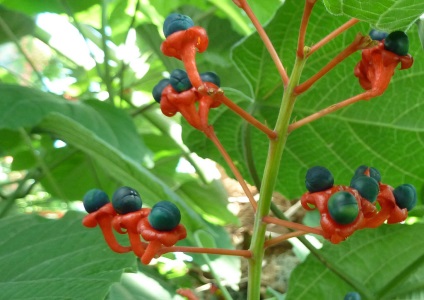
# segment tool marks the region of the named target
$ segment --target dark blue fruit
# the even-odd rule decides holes
[[[96,211],[106,204],[109,203],[109,198],[107,194],[103,191],[99,189],[91,189],[84,195],[83,199],[83,203],[85,210],[89,213],[95,212]]]
[[[167,201],[160,201],[153,206],[150,213],[148,217],[149,222],[154,229],[161,231],[169,231],[173,229],[180,223],[181,219],[181,215],[180,211],[176,205],[171,202]]]
[[[176,13],[171,13],[165,20],[163,26],[163,32],[165,36],[166,37],[178,31],[186,30],[189,28],[194,26],[194,23],[192,19],[188,16]]]
[[[125,187],[121,187],[114,192],[112,199],[112,205],[117,213],[121,214],[125,214],[127,213],[136,211],[141,209],[142,205],[142,201],[138,192],[132,188],[124,186]]]
[[[369,35],[373,41],[374,40],[381,41],[385,39],[388,35],[388,33],[383,31],[375,30],[377,29],[372,29],[369,33]]]
[[[161,79],[155,86],[152,91],[153,98],[154,98],[156,102],[160,103],[163,90],[164,90],[164,88],[170,84],[170,80],[168,79]]]
[[[220,79],[218,75],[216,73],[212,72],[203,72],[205,73],[201,73],[200,76],[203,82],[210,82],[214,84],[219,87],[220,87]]]
[[[405,208],[409,211],[413,209],[415,206],[417,202],[417,194],[416,190],[414,186],[410,184],[402,184],[394,189],[393,192],[397,206],[401,208]]]
[[[384,41],[384,45],[385,49],[394,53],[401,56],[407,55],[409,50],[409,41],[408,37],[405,32],[401,31],[394,31],[387,36]]]
[[[331,173],[327,168],[320,166],[315,166],[307,170],[305,181],[305,183],[306,189],[310,192],[317,192],[325,190],[332,187],[334,183],[334,179],[332,174]]]
[[[361,297],[359,293],[355,292],[350,292],[346,294],[343,300],[361,300]]]
[[[186,71],[179,69],[175,69],[171,74],[170,79],[170,83],[173,88],[179,93],[190,89],[192,86],[187,74]]]
[[[364,175],[367,169],[369,168],[370,177],[371,177],[377,181],[377,182],[381,182],[381,175],[379,171],[375,168],[373,167],[369,167],[365,165],[360,165],[356,170],[351,182],[352,184],[352,182],[356,177]]]
[[[350,186],[351,187],[357,190],[361,196],[372,203],[376,201],[378,193],[379,193],[379,185],[377,181],[373,178],[365,175],[360,175],[352,179]]]
[[[345,191],[341,191],[332,195],[328,201],[327,205],[329,213],[332,219],[337,223],[343,225],[349,224],[353,222],[357,217],[359,213],[359,209],[357,201],[355,197],[350,193]]]

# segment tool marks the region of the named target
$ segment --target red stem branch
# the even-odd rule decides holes
[[[326,108],[311,115],[300,120],[289,125],[288,132],[291,132],[296,129],[302,126],[320,118],[335,111],[352,104],[361,100],[366,100],[370,99],[373,95],[372,91],[367,91],[362,93],[345,100],[338,103],[332,105]]]
[[[273,246],[280,243],[293,237],[297,237],[305,234],[308,232],[302,231],[296,231],[294,232],[289,233],[267,240],[264,244],[264,246],[265,248]]]
[[[261,220],[266,223],[278,225],[297,230],[302,231],[306,233],[311,233],[320,235],[324,234],[321,228],[315,228],[311,227],[301,224],[275,218],[275,217],[266,216]]]
[[[268,36],[248,4],[246,0],[233,0],[234,3],[242,9],[243,9],[249,18],[256,29],[264,44],[271,56],[283,81],[285,87],[287,86],[289,81],[289,77],[279,57]]]
[[[317,0],[306,0],[300,27],[299,32],[298,42],[297,53],[297,57],[302,58],[304,58],[305,54],[305,47],[304,43],[305,41],[306,31],[311,13],[312,13],[313,6],[314,6]]]
[[[217,137],[212,126],[211,128],[211,126],[204,130],[205,135],[213,142],[232,171],[242,188],[249,200],[255,212],[257,208],[257,204],[252,194],[244,180],[243,176],[242,176],[237,168],[234,164],[231,158]]]
[[[357,35],[352,43],[348,46],[325,66],[313,76],[303,83],[297,86],[294,90],[296,94],[301,94],[307,90],[316,82],[337,65],[349,56],[358,50],[365,49],[373,44],[372,40],[367,36]]]
[[[213,254],[222,255],[239,256],[247,258],[251,258],[253,256],[252,255],[251,251],[247,250],[240,250],[226,249],[212,248],[192,247],[178,246],[174,246],[172,247],[165,247],[161,249],[157,252],[159,256],[160,255],[171,252],[179,252],[194,253]]]
[[[307,55],[309,56],[316,51],[333,39],[339,35],[359,22],[359,20],[353,18],[329,34],[316,44],[311,47]]]

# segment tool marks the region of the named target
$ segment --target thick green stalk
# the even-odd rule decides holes
[[[265,167],[257,213],[256,214],[253,235],[250,249],[253,253],[253,257],[249,261],[248,295],[248,299],[252,300],[256,299],[260,299],[260,289],[261,281],[262,263],[264,252],[264,245],[265,239],[266,225],[261,219],[269,214],[272,197],[278,175],[281,159],[288,135],[288,128],[296,97],[294,93],[294,89],[298,83],[305,63],[305,59],[297,58],[289,83],[283,97],[281,106],[275,129],[279,138],[270,141],[268,156]]]

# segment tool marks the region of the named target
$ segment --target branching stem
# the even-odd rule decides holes
[[[197,253],[208,254],[226,255],[233,256],[238,256],[248,258],[252,257],[252,255],[251,251],[247,250],[222,249],[218,248],[212,248],[194,247],[174,246],[172,247],[165,247],[159,250],[157,253],[159,256],[166,253],[173,252]]]
[[[305,0],[305,4],[302,18],[299,33],[297,51],[296,53],[298,58],[304,58],[305,56],[305,43],[304,45],[305,40],[306,32],[310,16],[312,12],[312,10],[317,0]]]
[[[301,224],[289,221],[284,220],[269,216],[267,216],[263,218],[263,222],[278,225],[297,230],[302,231],[306,233],[311,233],[315,234],[322,235],[323,232],[321,228],[315,228],[311,227]]]
[[[353,18],[332,32],[320,41],[311,47],[310,48],[307,55],[309,56],[316,51],[342,33],[353,26],[359,22],[359,20]]]
[[[249,18],[256,29],[264,44],[271,56],[271,57],[275,64],[285,86],[288,86],[289,78],[285,69],[276,51],[269,38],[256,16],[248,4],[246,0],[233,0],[234,3],[242,9],[243,9]]]

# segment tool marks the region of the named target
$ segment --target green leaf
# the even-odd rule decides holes
[[[380,0],[376,1],[360,0],[324,0],[325,5],[330,12],[337,15],[341,15],[341,14],[370,23],[374,27],[384,31],[405,30],[411,26],[424,11],[424,2],[418,2],[414,0]]]
[[[386,225],[379,228],[359,231],[347,240],[337,245],[326,244],[319,252],[326,261],[347,277],[346,281],[335,274],[314,256],[310,255],[306,260],[293,271],[290,281],[286,299],[320,299],[337,300],[342,299],[347,292],[354,291],[360,292],[365,299],[421,299],[424,295],[424,287],[419,279],[424,275],[424,240],[417,238],[424,230],[424,224],[404,225]],[[355,291],[355,285],[361,289]]]
[[[0,262],[2,269],[0,280],[1,298],[7,299],[103,299],[112,283],[118,281],[124,268],[135,267],[135,256],[131,254],[117,254],[108,249],[98,228],[94,229],[88,229],[82,226],[81,222],[83,217],[81,213],[69,212],[60,220],[47,220],[35,215],[20,215],[0,220]]]
[[[215,180],[207,184],[203,184],[198,181],[193,179],[180,185],[176,192],[195,210],[200,214],[208,221],[214,224],[223,225],[230,223],[236,224],[240,223],[236,216],[231,213],[227,208],[228,202],[228,195],[220,181]]]
[[[419,167],[424,163],[424,154],[421,150],[424,128],[423,123],[424,107],[421,100],[424,96],[424,91],[421,87],[421,74],[424,69],[424,56],[414,28],[409,31],[410,43],[410,53],[415,59],[412,69],[396,71],[390,86],[381,97],[355,104],[298,129],[291,133],[287,142],[277,183],[276,189],[290,199],[298,197],[305,192],[304,177],[308,168],[315,165],[324,165],[333,172],[336,184],[348,184],[355,169],[360,165],[365,164],[376,167],[382,174],[383,182],[395,186],[404,183],[412,183],[421,191],[424,178],[424,169]],[[257,119],[273,128],[283,93],[280,76],[258,35],[254,34],[235,47],[233,51],[233,59],[236,67],[242,71],[252,87],[250,94],[245,95],[233,92],[231,88],[223,88],[228,97],[253,114]],[[214,125],[217,135],[246,180],[259,184],[268,154],[268,139],[263,133],[254,128],[230,111],[221,106],[211,112],[210,123]],[[293,114],[292,121],[298,120],[326,107],[362,92],[357,79],[353,74],[354,67],[360,59],[360,53],[355,53],[318,82],[307,92],[298,97]],[[297,44],[297,31],[303,11],[303,2],[286,1],[265,29],[268,33],[287,70],[291,70],[295,57],[295,51]],[[341,36],[332,41],[309,58],[300,81],[304,81],[317,72],[346,46],[351,43],[358,32],[368,33],[370,29],[366,24],[359,24]],[[326,11],[322,3],[318,1],[311,16],[306,39],[306,45],[312,45],[348,20],[344,17],[331,17]],[[201,156],[213,158],[223,166],[227,166],[213,145],[200,133],[186,125],[183,131],[185,141],[190,148]],[[228,168],[227,173],[232,174]]]
[[[26,35],[33,34],[35,26],[35,23],[33,19],[21,13],[16,12],[8,9],[3,6],[0,6],[0,17],[3,21],[8,26],[10,30],[16,38],[20,38]],[[10,41],[10,36],[6,33],[4,29],[0,30],[0,44]]]
[[[36,125],[47,115],[53,112],[58,112],[69,117],[78,122],[95,133],[101,138],[133,159],[149,164],[150,162],[150,152],[144,145],[138,135],[131,119],[122,111],[106,103],[97,101],[75,102],[67,101],[60,97],[42,92],[38,90],[12,85],[0,85],[0,92],[2,95],[2,100],[0,104],[0,128],[13,129],[17,129],[21,127],[31,127]]]
[[[62,3],[62,0],[36,1],[28,0],[22,0],[18,1],[12,0],[1,0],[0,3],[5,6],[11,9],[19,11],[29,15],[33,15],[44,12],[62,13],[66,12]],[[77,12],[88,8],[94,5],[99,3],[99,0],[74,0],[70,1],[65,1],[67,5],[71,8],[73,12]]]
[[[13,161],[11,166],[11,170],[16,171],[28,169],[30,169],[36,165],[36,158],[33,151],[28,149],[26,150],[17,151],[17,152],[13,154]]]

